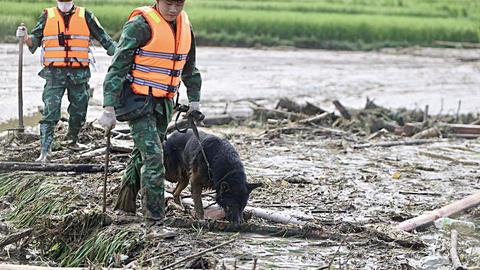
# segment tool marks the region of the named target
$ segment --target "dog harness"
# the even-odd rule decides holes
[[[42,61],[44,66],[49,67],[72,67],[76,68],[81,67],[88,67],[90,62],[89,57],[89,51],[90,31],[85,16],[85,8],[81,7],[77,7],[71,15],[67,28],[62,15],[56,7],[46,9],[47,18],[43,33],[42,46]]]
[[[182,11],[180,15],[176,18],[176,30],[160,14],[156,9],[150,6],[146,6],[135,9],[130,16],[128,20],[132,20],[136,15],[142,15],[149,24],[151,31],[151,39],[145,46],[136,50],[135,54],[134,63],[131,68],[131,72],[127,77],[135,94],[146,95],[152,94],[155,97],[162,97],[173,98],[176,94],[180,85],[180,77],[188,55],[191,45],[191,36],[190,23],[186,12]]]

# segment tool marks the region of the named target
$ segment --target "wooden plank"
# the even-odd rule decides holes
[[[459,134],[480,134],[480,125],[476,125],[460,124],[447,124],[447,127],[450,129],[452,133]]]

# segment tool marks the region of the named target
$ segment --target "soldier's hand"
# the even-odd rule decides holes
[[[194,102],[190,102],[189,107],[189,109],[186,114],[188,116],[194,111],[200,111],[200,102],[196,101],[192,101]]]
[[[23,25],[19,25],[21,26],[18,26],[16,33],[16,37],[19,38],[24,38],[28,35],[27,31],[27,27]]]
[[[107,132],[111,130],[115,127],[116,123],[116,119],[114,107],[110,106],[106,106],[100,118],[99,117],[99,122],[100,124]]]
[[[16,32],[16,37],[20,39],[23,39],[24,42],[27,42],[29,40],[30,36],[28,35],[28,31],[26,26],[22,25],[19,25]]]

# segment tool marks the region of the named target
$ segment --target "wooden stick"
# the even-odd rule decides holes
[[[461,103],[461,99],[460,101],[459,99],[458,104],[456,115],[455,122],[458,123],[460,119],[460,115]]]
[[[159,255],[153,257],[146,260],[145,259],[145,263],[161,258],[166,256],[171,255],[179,251],[181,249],[176,249],[174,250],[169,252],[165,252]]]
[[[388,147],[406,145],[404,146],[414,145],[418,145],[432,143],[438,142],[441,140],[422,139],[418,139],[420,140],[399,141],[387,142],[376,143],[372,143],[353,145],[353,149],[358,149],[374,147]]]
[[[338,100],[334,100],[333,103],[338,111],[341,113],[342,117],[346,118],[344,119],[350,120],[352,118],[351,114]]]
[[[111,133],[109,128],[106,132],[106,141],[107,139],[106,146],[105,163],[104,170],[103,189],[103,197],[102,212],[105,213],[106,211],[106,206],[107,190],[106,192],[107,186],[108,172],[110,158],[111,138]]]
[[[429,192],[421,192],[405,191],[399,191],[400,194],[409,195],[415,195],[432,196],[442,196],[442,194]]]
[[[84,270],[89,269],[84,267],[79,268],[75,267],[64,267],[66,268],[60,267],[51,267],[45,266],[47,267],[39,266],[21,265],[1,264],[0,265],[0,270],[50,270],[54,269],[61,270]],[[121,270],[125,268],[101,268],[99,269],[106,270]]]
[[[172,268],[177,265],[184,262],[196,257],[200,256],[204,254],[217,249],[224,246],[229,244],[232,243],[238,239],[235,238],[230,240],[215,246],[204,250],[200,252],[196,253],[181,259],[168,265],[161,268],[159,269],[165,270],[163,269],[168,269]]]
[[[440,130],[436,127],[432,127],[418,133],[411,137],[414,139],[424,139],[429,138],[440,137],[441,135],[441,134]]]
[[[480,134],[480,126],[478,125],[457,124],[447,124],[446,127],[452,132],[456,134]]]
[[[316,116],[305,119],[300,120],[296,123],[301,124],[307,125],[306,124],[316,123],[329,118],[330,117],[331,119],[332,114],[328,112],[325,112],[321,114]]]
[[[428,117],[429,105],[426,105],[425,108],[423,116],[423,124],[422,122],[423,127],[426,127],[428,124]]]
[[[397,228],[406,231],[410,231],[420,226],[427,225],[440,218],[449,216],[458,213],[476,206],[480,204],[480,191],[467,197],[463,199],[452,203],[439,209],[429,212],[423,214],[414,218],[404,221],[397,226]]]
[[[254,115],[258,116],[258,117],[262,116],[265,119],[287,119],[292,121],[296,121],[307,118],[306,117],[306,115],[298,113],[281,111],[282,110],[274,110],[261,107],[253,107]]]
[[[99,164],[70,164],[48,163],[44,164],[40,163],[34,163],[12,162],[0,162],[0,171],[32,171],[55,172],[66,172],[89,173],[96,173],[104,171],[104,166]],[[118,170],[118,168],[112,168],[112,170]]]
[[[0,240],[0,249],[2,249],[7,245],[11,244],[20,240],[31,235],[33,231],[33,229],[29,229],[7,236]]]
[[[468,268],[463,267],[459,258],[457,249],[458,237],[458,231],[454,229],[452,229],[451,232],[451,238],[450,245],[451,243],[450,250],[450,257],[453,265],[453,269],[456,270],[465,270]]]

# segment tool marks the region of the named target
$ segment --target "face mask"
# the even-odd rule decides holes
[[[57,2],[57,5],[60,11],[65,12],[67,12],[71,10],[73,6],[73,1],[69,1],[71,2]]]

